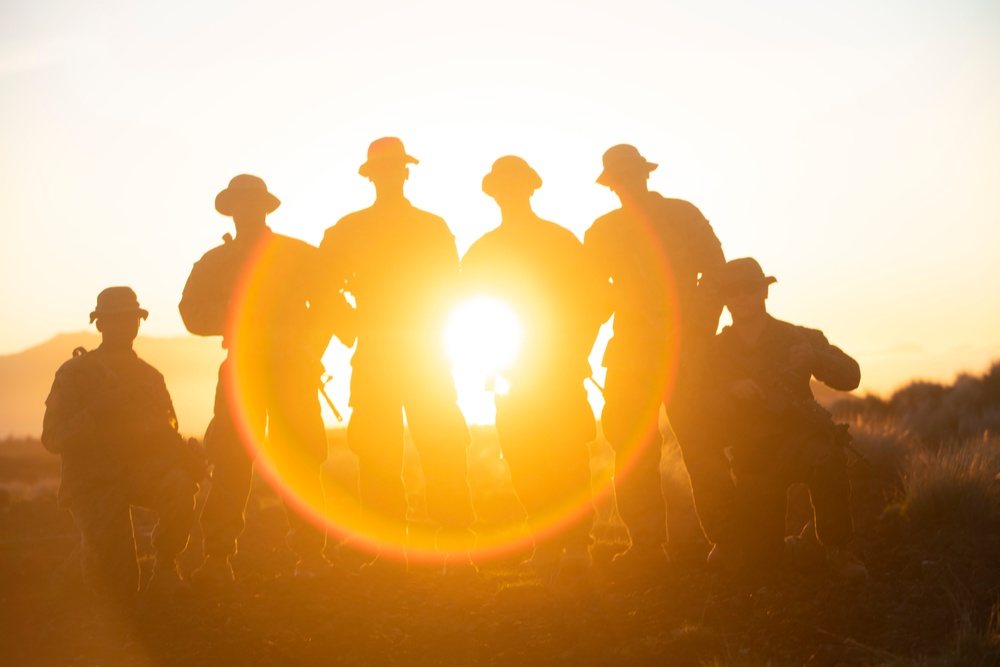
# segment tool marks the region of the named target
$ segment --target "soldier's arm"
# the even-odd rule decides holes
[[[460,281],[460,263],[455,238],[443,219],[434,216],[434,228],[427,241],[428,245],[425,249],[429,261],[428,268],[434,274],[426,276],[426,286],[433,292],[429,295],[431,307],[430,313],[436,326],[443,326],[452,310],[458,303],[462,296]]]
[[[805,361],[809,369],[814,377],[828,386],[839,391],[850,391],[856,389],[860,383],[861,374],[858,362],[837,347],[829,343],[825,336],[820,331],[807,329],[804,336],[807,348],[810,352],[805,355],[812,358]]]
[[[460,261],[459,290],[462,299],[468,298],[483,294],[491,293],[491,272],[488,267],[487,254],[484,250],[483,239],[481,238],[472,244]]]
[[[697,229],[695,253],[696,267],[700,277],[696,292],[696,317],[700,327],[708,335],[715,334],[724,305],[718,282],[718,277],[726,262],[721,244],[709,222],[697,208],[692,206],[697,216]]]
[[[151,392],[154,404],[157,408],[157,412],[161,415],[163,420],[172,431],[178,432],[178,422],[173,404],[163,376],[157,371],[153,371],[149,382],[152,388]]]
[[[584,235],[582,260],[586,265],[586,271],[589,276],[588,281],[594,294],[594,301],[595,317],[602,323],[606,322],[614,312],[614,306],[610,264],[593,226]]]
[[[185,326],[190,333],[203,336],[224,335],[230,296],[229,292],[230,280],[208,261],[204,258],[195,263],[185,285],[179,307],[180,313]]]
[[[343,291],[346,285],[345,277],[338,276],[336,258],[331,269],[324,260],[324,251],[307,246],[307,250],[303,254],[303,270],[307,273],[311,327],[309,332],[305,332],[308,338],[307,344],[320,358],[334,335],[347,347],[352,347],[356,339],[355,311],[348,301]],[[327,254],[331,254],[331,246],[327,245]]]

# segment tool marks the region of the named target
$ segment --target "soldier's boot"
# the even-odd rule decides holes
[[[448,553],[445,556],[442,569],[442,575],[451,578],[460,578],[479,577],[479,572],[478,567],[474,564],[469,551],[457,551]]]
[[[577,586],[590,581],[591,574],[593,567],[593,560],[588,547],[584,544],[567,546],[559,561],[555,572],[554,583],[561,586]]]
[[[479,575],[479,571],[471,557],[471,550],[474,546],[476,541],[476,535],[471,529],[460,527],[443,527],[435,534],[435,546],[438,552],[445,553],[441,572],[444,577],[457,578],[475,577]]]
[[[231,585],[235,582],[235,576],[228,555],[209,555],[201,566],[192,572],[191,579],[193,583],[199,586],[220,587]]]
[[[826,561],[833,576],[842,581],[858,581],[869,578],[867,567],[857,558],[846,549],[842,547],[828,547],[826,550]]]
[[[823,548],[816,535],[814,522],[810,520],[798,535],[784,537],[786,555],[791,565],[806,568],[814,568],[822,563],[825,553]]]
[[[294,577],[302,579],[312,579],[332,576],[335,568],[321,553],[317,553],[307,556],[300,556],[294,571]]]
[[[743,562],[743,558],[739,549],[734,545],[727,543],[718,543],[713,546],[706,559],[706,566],[710,571],[718,573],[733,573],[739,570]]]
[[[654,543],[638,542],[634,541],[628,550],[615,556],[611,562],[610,566],[612,574],[617,577],[633,578],[638,577],[654,577],[662,575],[669,566],[670,560],[662,545]]]
[[[148,594],[166,596],[173,596],[190,591],[190,585],[183,578],[174,559],[158,557],[155,561],[151,577],[145,590]]]
[[[408,573],[408,559],[404,549],[388,549],[382,548],[373,560],[360,566],[358,575],[371,580],[389,581],[400,580],[406,577]]]

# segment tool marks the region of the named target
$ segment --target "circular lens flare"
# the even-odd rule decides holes
[[[227,320],[226,337],[234,363],[229,366],[227,374],[228,396],[244,448],[292,511],[297,511],[320,527],[325,527],[333,538],[350,539],[354,546],[373,553],[404,554],[412,561],[437,559],[433,536],[411,525],[408,536],[395,528],[383,531],[366,523],[357,511],[350,511],[317,493],[312,477],[320,472],[309,465],[300,465],[301,453],[274,446],[265,438],[262,414],[266,400],[268,378],[259,376],[261,352],[254,352],[261,335],[260,313],[272,308],[276,253],[271,245],[263,242],[246,260],[236,284]],[[479,375],[483,380],[498,375],[517,361],[523,338],[522,324],[510,305],[493,297],[479,296],[459,304],[448,319],[444,340],[445,349],[456,370]],[[668,363],[664,400],[669,401],[676,372],[676,356],[680,343],[677,285],[672,265],[661,249],[651,225],[643,221],[643,232],[657,256],[657,272],[666,309],[672,318],[667,327],[673,334],[662,342]],[[591,510],[590,493],[582,493],[577,497],[567,499],[536,524],[537,536],[557,532]],[[532,536],[516,530],[490,535],[479,534],[476,548],[477,558],[499,557],[531,546]],[[617,466],[619,475],[629,474],[631,461]],[[594,499],[608,494],[607,488],[593,488]],[[317,373],[315,397],[318,406],[319,377]],[[642,434],[635,432],[634,440],[642,440]],[[498,385],[506,384],[500,376]]]

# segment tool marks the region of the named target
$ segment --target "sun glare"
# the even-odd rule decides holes
[[[520,349],[522,337],[522,328],[518,317],[506,303],[498,299],[484,296],[470,299],[458,305],[452,313],[446,325],[445,336],[446,351],[454,366],[457,374],[480,377],[484,382],[513,363]]]

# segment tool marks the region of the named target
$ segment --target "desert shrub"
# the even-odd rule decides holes
[[[894,393],[889,402],[893,412],[907,429],[929,444],[937,444],[952,438],[963,439],[983,434],[1000,432],[1000,363],[996,363],[981,378],[965,374],[959,376],[950,387],[934,383],[915,382]]]
[[[901,429],[926,446],[936,448],[943,442],[956,439],[962,440],[1000,432],[1000,363],[995,363],[982,377],[962,374],[950,385],[921,381],[915,381],[898,390],[887,400],[871,395],[844,398],[833,403],[830,408],[838,421],[872,423],[892,419]]]
[[[978,439],[971,438],[942,447],[936,452],[921,451],[910,459],[904,479],[904,496],[900,507],[902,514],[916,525],[931,528],[946,528],[995,530],[1000,519],[1000,438],[984,436]]]
[[[851,396],[837,400],[828,407],[837,422],[850,422],[857,421],[876,422],[895,418],[896,414],[892,406],[880,397],[870,394],[859,397]]]
[[[889,480],[900,480],[904,474],[912,457],[919,452],[920,446],[916,438],[892,416],[874,416],[870,413],[859,413],[847,420],[853,440],[852,444],[871,464],[870,472],[876,476]],[[869,471],[865,466],[859,466],[860,471]]]
[[[1000,664],[1000,603],[994,605],[993,612],[986,627],[979,627],[968,614],[959,617],[953,642],[937,655],[903,659],[884,663],[879,667],[945,667],[988,667]]]

